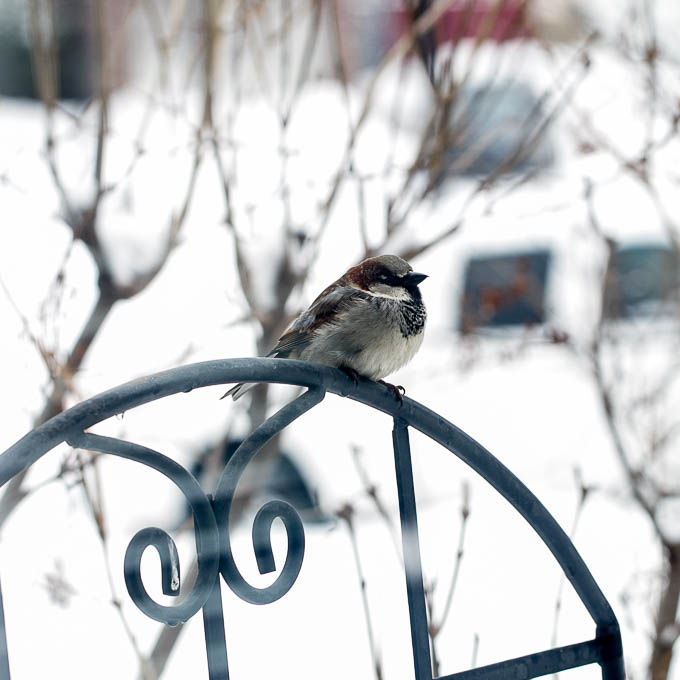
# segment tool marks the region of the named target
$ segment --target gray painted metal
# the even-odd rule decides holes
[[[151,599],[142,582],[140,572],[141,555],[151,545],[160,554],[163,593],[179,595],[180,569],[174,540],[160,528],[144,528],[129,543],[124,562],[125,581],[131,598],[146,615],[169,625],[178,625],[203,609],[210,680],[225,680],[229,678],[219,575],[239,597],[253,604],[268,604],[285,595],[295,582],[301,567],[305,546],[303,525],[295,509],[282,501],[268,501],[257,514],[253,524],[253,545],[260,573],[276,571],[269,532],[274,518],[281,518],[287,530],[288,546],[285,563],[275,582],[265,588],[255,588],[244,580],[233,560],[229,536],[229,510],[239,478],[252,458],[269,439],[320,402],[328,391],[357,401],[394,416],[393,442],[400,509],[405,570],[416,680],[433,680],[418,539],[416,509],[408,432],[408,426],[420,431],[454,453],[492,485],[527,520],[555,557],[597,626],[595,639],[447,676],[441,680],[532,678],[592,663],[601,665],[603,680],[623,680],[625,675],[619,626],[612,609],[567,535],[533,494],[511,472],[478,443],[436,413],[407,398],[400,404],[389,389],[367,380],[353,381],[340,370],[293,360],[250,358],[203,362],[172,369],[121,385],[80,403],[27,434],[0,456],[0,486],[11,479],[60,443],[129,458],[159,471],[179,487],[193,511],[199,576],[187,598],[176,606],[162,606]],[[226,465],[213,498],[206,495],[192,475],[167,456],[138,444],[84,432],[100,421],[162,397],[202,387],[236,382],[272,382],[305,386],[309,389],[268,419],[243,442]],[[0,680],[9,680],[4,617],[0,594]]]
[[[394,418],[393,444],[401,525],[402,541],[408,605],[411,619],[411,633],[415,675],[416,679],[431,678],[431,661],[425,596],[421,562],[417,522],[416,504],[408,430],[406,422],[398,418]]]
[[[9,665],[7,644],[5,628],[4,606],[2,598],[2,593],[0,588],[0,678],[5,678],[9,679]]]

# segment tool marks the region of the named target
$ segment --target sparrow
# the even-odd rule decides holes
[[[350,269],[321,293],[290,325],[267,356],[271,357],[296,359],[327,365],[341,369],[356,381],[361,377],[382,383],[392,390],[399,401],[403,400],[404,388],[381,380],[410,361],[423,343],[426,311],[418,286],[428,275],[415,272],[406,260],[394,255],[381,255],[367,259]],[[222,398],[230,395],[235,401],[253,387],[255,383],[241,383],[230,389]]]

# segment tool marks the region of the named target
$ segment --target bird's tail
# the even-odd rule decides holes
[[[234,401],[236,401],[256,386],[259,383],[239,383],[227,391],[220,399],[223,399],[228,396],[231,396]],[[265,356],[269,357],[282,358],[287,358],[290,352],[282,352],[280,348],[276,347]]]
[[[224,399],[226,397],[231,396],[234,401],[238,400],[240,398],[249,391],[259,383],[239,383],[234,386],[227,391],[220,399]]]

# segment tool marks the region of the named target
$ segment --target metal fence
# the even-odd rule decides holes
[[[620,632],[616,616],[571,541],[537,498],[505,467],[483,447],[438,414],[407,398],[400,404],[388,389],[364,379],[356,384],[341,371],[309,363],[277,359],[230,359],[192,364],[142,378],[97,395],[65,411],[23,437],[0,456],[0,486],[7,482],[63,441],[76,447],[132,459],[162,473],[181,489],[193,512],[199,577],[187,598],[177,606],[158,605],[147,593],[140,575],[141,556],[147,547],[154,546],[160,555],[163,593],[178,596],[180,589],[180,568],[174,540],[164,531],[155,527],[140,530],[129,543],[124,562],[124,577],[130,597],[147,616],[171,626],[184,622],[202,609],[210,680],[226,680],[229,676],[219,576],[241,599],[254,604],[268,604],[284,596],[293,585],[302,565],[306,538],[301,519],[291,504],[275,499],[264,504],[255,517],[252,530],[254,553],[260,573],[276,572],[270,536],[272,521],[282,519],[287,533],[287,551],[284,565],[273,584],[263,588],[252,587],[242,576],[232,557],[229,527],[230,508],[241,473],[266,442],[322,400],[327,392],[345,396],[393,416],[393,442],[415,676],[415,680],[433,680],[425,597],[418,538],[417,518],[408,428],[415,428],[448,449],[485,479],[526,519],[552,553],[596,624],[596,638],[580,643],[556,648],[451,675],[440,676],[440,680],[528,679],[597,662],[601,667],[603,680],[624,680],[624,668]],[[282,383],[304,386],[309,389],[270,417],[241,444],[224,468],[214,496],[207,495],[189,471],[161,453],[135,443],[89,433],[85,430],[108,418],[169,395],[207,386],[244,381]],[[0,680],[10,679],[2,600],[0,595]]]

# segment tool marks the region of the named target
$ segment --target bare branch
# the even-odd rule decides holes
[[[383,676],[382,663],[376,645],[374,637],[373,626],[366,591],[366,583],[357,542],[356,532],[353,519],[354,511],[353,506],[346,504],[336,512],[336,516],[345,522],[350,540],[360,586],[361,595],[369,645],[376,680],[382,680]]]
[[[376,485],[372,482],[364,465],[362,459],[362,449],[354,444],[351,448],[352,459],[363,486],[363,490],[365,494],[372,502],[379,516],[384,522],[389,534],[398,559],[403,563],[403,558],[401,545],[401,541],[398,530],[387,508],[379,494]]]
[[[97,466],[98,454],[81,452],[78,457],[79,467],[79,482],[83,491],[86,505],[95,524],[103,552],[106,575],[111,595],[111,603],[114,607],[127,637],[142,669],[144,669],[143,680],[157,680],[158,676],[154,673],[148,661],[142,652],[122,609],[121,601],[116,592],[115,584],[110,564],[109,553],[109,540],[104,508],[100,474]],[[93,485],[88,481],[87,474],[88,469],[92,472],[94,478]],[[88,459],[83,461],[83,455],[88,455]]]
[[[429,632],[432,639],[432,646],[434,647],[435,640],[441,631],[448,617],[458,581],[463,558],[467,524],[471,512],[469,499],[470,493],[468,481],[462,482],[462,498],[460,512],[460,522],[459,537],[455,557],[454,566],[449,587],[442,612],[437,620],[432,616],[429,628]]]
[[[575,467],[574,476],[577,484],[578,492],[578,498],[571,527],[569,537],[573,542],[585,504],[593,489],[584,483],[581,470]],[[553,625],[551,639],[551,646],[556,647],[558,643],[558,627],[562,606],[563,589],[566,581],[564,573],[561,572],[559,582],[554,608]],[[558,674],[555,674],[554,678],[558,678]]]

